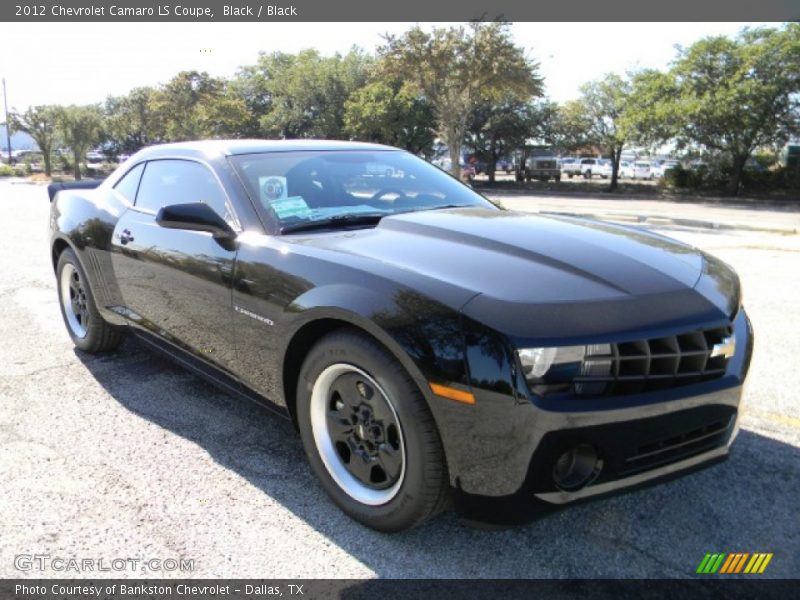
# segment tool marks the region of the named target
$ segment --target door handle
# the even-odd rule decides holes
[[[126,229],[125,228],[120,235],[120,242],[123,246],[130,242],[134,241],[134,238],[130,230]]]

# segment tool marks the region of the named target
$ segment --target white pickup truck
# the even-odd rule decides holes
[[[589,158],[583,158],[578,161],[572,162],[566,164],[562,163],[562,173],[566,175],[570,178],[577,175],[582,176],[586,179],[591,179],[593,175],[600,175],[600,166],[602,162],[602,159]]]

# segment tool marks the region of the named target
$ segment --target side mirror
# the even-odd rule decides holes
[[[236,237],[236,233],[225,220],[221,217],[207,204],[199,202],[194,203],[176,204],[162,207],[157,214],[156,221],[159,226],[166,228],[210,232],[215,239],[222,240],[231,240]]]

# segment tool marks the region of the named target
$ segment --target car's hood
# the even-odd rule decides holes
[[[474,299],[463,310],[467,314],[491,311],[490,304],[497,308],[524,310],[579,303],[606,303],[653,297],[676,298],[696,288],[708,266],[703,253],[691,247],[643,230],[588,220],[485,209],[470,208],[414,212],[385,218],[375,228],[332,235],[305,236],[301,243],[366,258],[469,291]],[[725,310],[725,299],[705,297],[720,309]],[[483,322],[486,314],[473,314]]]

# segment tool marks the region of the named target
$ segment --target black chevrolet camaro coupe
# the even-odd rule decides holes
[[[298,430],[311,466],[333,501],[352,518],[378,530],[397,531],[419,524],[451,504],[467,520],[504,525],[577,501],[645,485],[725,459],[737,430],[737,411],[753,345],[752,329],[742,306],[739,279],[726,264],[693,248],[640,229],[575,218],[524,214],[501,209],[447,174],[404,151],[370,144],[314,141],[209,141],[155,146],[136,153],[103,182],[51,185],[51,249],[63,319],[76,346],[87,353],[113,350],[127,332],[230,391],[258,400],[290,418]]]

